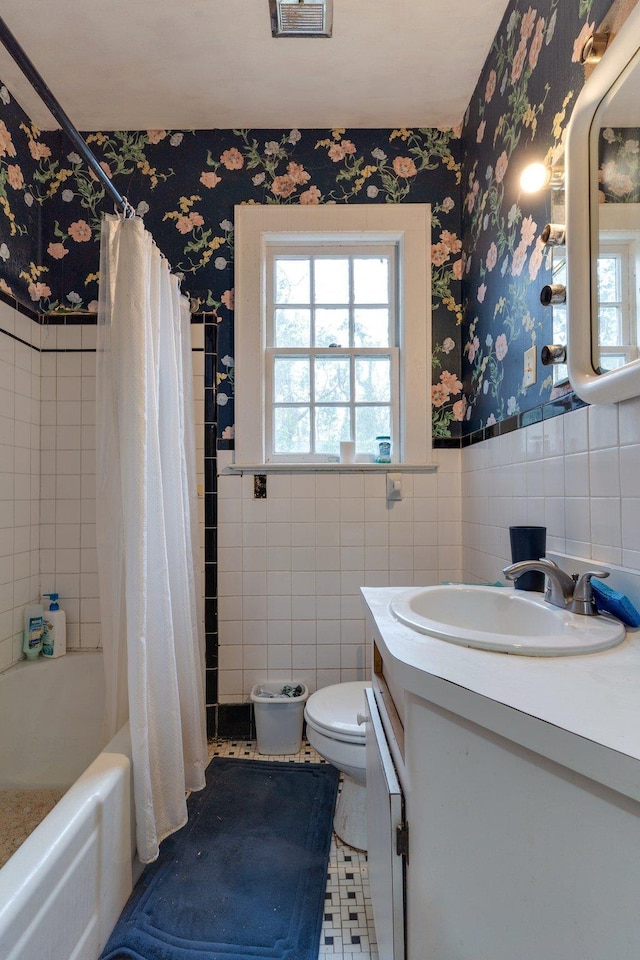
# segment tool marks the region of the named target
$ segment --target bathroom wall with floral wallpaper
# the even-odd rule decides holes
[[[554,392],[550,370],[539,365],[540,347],[552,341],[552,311],[540,304],[540,289],[550,281],[549,252],[539,238],[544,225],[552,219],[551,190],[534,195],[521,192],[519,179],[522,168],[536,159],[555,165],[562,162],[567,124],[584,79],[579,57],[584,42],[611,6],[611,0],[540,0],[536,4],[514,0],[506,11],[464,118],[462,151],[463,265],[462,376],[466,406],[464,434],[471,434],[549,401]],[[538,358],[537,383],[528,387],[523,386],[524,352],[534,346]]]
[[[599,152],[599,199],[601,203],[640,203],[640,128],[636,127],[607,127],[600,131]]]
[[[434,436],[444,438],[458,437],[463,409],[459,345],[461,256],[460,141],[453,131],[433,129],[353,130],[292,130],[145,131],[86,134],[86,140],[117,189],[130,200],[177,273],[196,313],[203,313],[217,325],[218,356],[217,387],[219,445],[230,446],[234,433],[233,407],[234,205],[248,203],[306,204],[335,203],[431,203],[433,258],[433,306]],[[37,132],[3,86],[0,118],[0,215],[16,226],[3,245],[0,287],[5,293],[45,314],[96,310],[100,218],[113,207],[100,184],[61,134]],[[24,236],[32,237],[32,247],[16,242]],[[40,219],[34,225],[34,208]]]
[[[547,253],[538,237],[551,212],[549,191],[536,197],[520,193],[518,174],[530,159],[557,159],[562,152],[567,122],[584,77],[578,59],[583,39],[609,8],[611,0],[513,0],[505,13],[459,131],[428,129],[243,130],[91,132],[85,137],[109,177],[139,213],[182,280],[195,312],[205,312],[218,329],[217,397],[219,420],[218,444],[229,447],[233,440],[233,289],[234,205],[242,203],[284,204],[426,202],[432,204],[433,368],[433,431],[436,442],[448,443],[543,405],[553,394],[551,375],[539,365],[536,384],[523,387],[523,353],[533,345],[537,352],[551,337],[551,314],[539,302],[539,288],[549,281]],[[45,314],[95,310],[98,278],[98,239],[101,214],[113,208],[102,187],[60,133],[39,133],[4,86],[0,86],[0,292]]]

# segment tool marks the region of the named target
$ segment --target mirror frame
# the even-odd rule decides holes
[[[597,171],[590,166],[593,121],[600,104],[640,49],[640,2],[630,13],[580,92],[568,125],[566,143],[567,304],[567,357],[569,377],[572,388],[581,399],[590,404],[608,404],[640,396],[640,358],[619,368],[600,374],[594,370],[592,359],[593,316],[592,308],[595,298],[595,252],[598,244],[598,224],[591,215],[593,204],[598,204],[598,188]]]

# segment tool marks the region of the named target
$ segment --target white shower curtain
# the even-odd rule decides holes
[[[203,649],[197,606],[199,558],[190,336],[188,304],[141,220],[107,216],[102,225],[97,363],[97,462],[96,517],[102,629],[107,691],[106,732],[110,738],[129,717],[131,731],[138,854],[143,863],[157,859],[159,842],[185,824],[187,817],[185,791],[203,789],[207,752],[205,725]]]

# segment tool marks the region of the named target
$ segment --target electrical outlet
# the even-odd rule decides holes
[[[524,352],[524,364],[523,385],[525,388],[533,385],[536,383],[536,350],[533,346]]]

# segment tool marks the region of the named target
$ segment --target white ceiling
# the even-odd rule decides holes
[[[0,14],[76,127],[81,130],[152,129],[387,127],[449,127],[460,123],[508,0],[334,0],[333,38],[272,38],[267,0],[0,0]],[[0,43],[0,77],[32,120],[43,130],[57,127]]]

